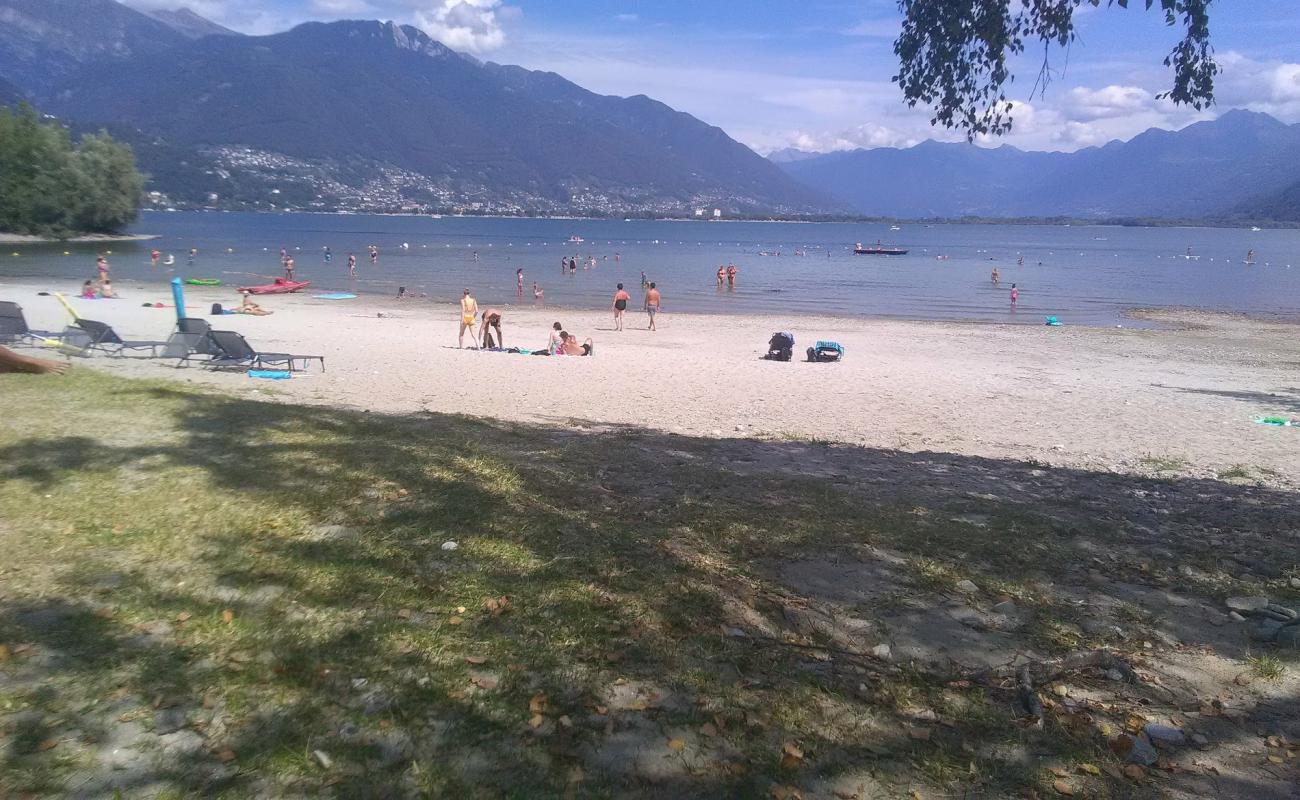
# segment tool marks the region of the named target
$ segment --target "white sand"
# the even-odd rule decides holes
[[[186,287],[189,313],[243,334],[260,350],[325,355],[328,366],[278,383],[141,359],[74,359],[76,364],[138,376],[187,380],[289,401],[349,406],[377,411],[459,413],[561,425],[635,425],[692,435],[813,437],[874,447],[941,451],[1102,469],[1143,470],[1146,455],[1186,460],[1185,474],[1210,474],[1236,464],[1276,471],[1264,481],[1289,485],[1300,483],[1300,428],[1276,428],[1252,423],[1261,415],[1300,416],[1300,326],[1190,313],[1161,315],[1178,330],[1108,329],[787,317],[671,314],[671,293],[657,333],[647,332],[645,313],[629,312],[626,332],[614,332],[610,311],[497,306],[503,310],[506,345],[543,347],[552,320],[597,343],[594,358],[544,358],[456,349],[458,309],[448,304],[369,298],[333,302],[299,294],[258,298],[275,315],[207,317],[210,303],[238,304],[233,290]],[[124,282],[121,301],[71,301],[83,316],[108,322],[127,338],[165,338],[174,325],[173,310],[141,308],[143,300],[170,302],[169,288]],[[849,353],[842,364],[777,363],[760,360],[771,332],[785,329],[796,334],[796,357],[818,337],[841,341]],[[0,283],[0,298],[20,301],[33,327],[61,328],[68,317],[53,297],[37,297],[37,284]]]

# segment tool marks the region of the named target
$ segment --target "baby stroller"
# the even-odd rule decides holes
[[[769,341],[769,349],[764,358],[769,360],[786,361],[790,361],[792,358],[793,349],[795,342],[793,335],[786,332],[778,332],[773,334]]]
[[[844,357],[845,351],[842,345],[836,342],[818,340],[814,346],[807,349],[806,353],[808,362],[838,362]]]

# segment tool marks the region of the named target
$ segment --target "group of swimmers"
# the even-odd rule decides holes
[[[726,266],[719,265],[716,272],[717,288],[723,288],[724,282],[728,288],[734,288],[738,270],[734,263],[730,263]]]

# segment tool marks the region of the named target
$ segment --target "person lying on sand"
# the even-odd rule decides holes
[[[0,373],[58,374],[66,373],[68,367],[67,363],[21,355],[0,345]]]
[[[260,305],[251,300],[251,293],[247,292],[243,292],[240,306],[235,313],[262,316],[273,314],[273,312],[268,310],[263,309]]]
[[[593,346],[593,342],[590,337],[580,344],[575,336],[566,332],[561,332],[561,336],[564,341],[561,349],[557,351],[557,355],[560,354],[574,356],[588,356],[592,354]]]

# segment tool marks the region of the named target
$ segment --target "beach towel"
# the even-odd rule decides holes
[[[247,371],[247,375],[251,378],[277,380],[285,380],[291,378],[291,372],[282,370],[260,370],[255,369]]]
[[[358,296],[352,293],[338,292],[340,293],[330,293],[320,294],[313,296],[317,299],[337,300],[354,299]]]

